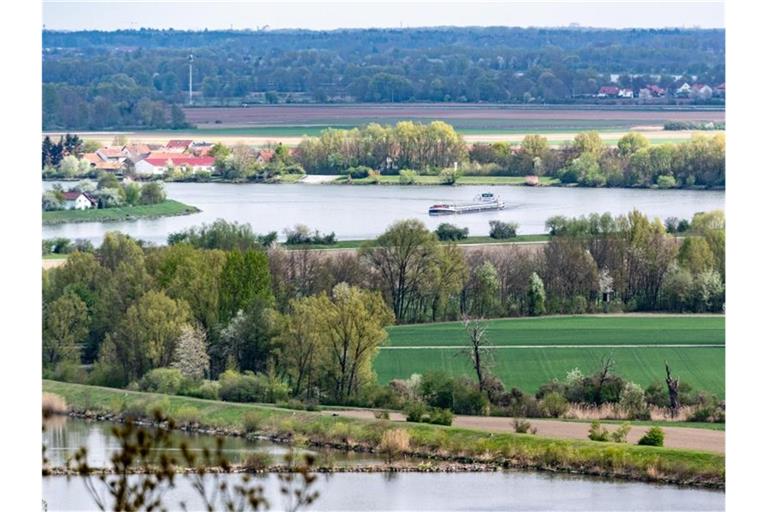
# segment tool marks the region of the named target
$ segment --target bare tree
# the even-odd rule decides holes
[[[667,385],[670,403],[670,409],[672,418],[676,418],[679,412],[680,407],[679,396],[679,377],[675,378],[672,377],[670,368],[667,362],[665,360],[666,376],[666,383]]]
[[[615,367],[615,360],[610,356],[601,356],[599,368],[596,378],[596,397],[597,405],[601,405],[603,401],[603,389]]]
[[[464,351],[469,357],[473,368],[477,377],[479,389],[483,392],[494,362],[493,360],[492,345],[487,337],[487,323],[481,318],[472,318],[465,316],[463,322],[468,338],[469,345]]]

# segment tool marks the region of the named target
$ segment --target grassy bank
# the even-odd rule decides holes
[[[43,390],[63,396],[72,409],[119,413],[129,408],[151,407],[152,401],[162,400],[171,418],[182,408],[194,407],[199,413],[199,424],[243,433],[243,416],[249,412],[249,421],[256,425],[259,432],[275,438],[288,438],[309,444],[373,450],[377,447],[384,431],[394,428],[403,428],[410,434],[409,454],[470,462],[491,461],[502,467],[515,467],[597,475],[647,481],[718,487],[724,486],[725,460],[722,455],[694,451],[586,441],[558,440],[519,434],[495,434],[457,428],[420,424],[394,424],[385,420],[359,420],[259,405],[238,404],[47,381],[43,381]]]
[[[519,176],[462,176],[456,181],[455,185],[466,185],[489,186],[501,185],[514,186],[524,186],[527,178]],[[386,175],[377,177],[377,181],[371,178],[350,179],[346,176],[341,176],[331,183],[338,184],[367,185],[377,184],[384,185],[401,185],[399,175]],[[430,175],[419,175],[415,177],[413,185],[443,185],[440,176]],[[559,179],[550,177],[540,177],[540,186],[553,186],[560,185]]]
[[[696,389],[707,390],[723,398],[725,391],[725,344],[724,316],[707,315],[687,316],[644,315],[640,316],[586,316],[503,319],[489,321],[488,338],[495,345],[505,346],[494,351],[494,372],[505,384],[532,393],[541,385],[554,378],[563,379],[568,371],[576,367],[586,374],[595,371],[602,356],[612,357],[616,361],[615,373],[644,387],[654,382],[664,382],[665,362],[669,363],[674,373]],[[429,371],[443,371],[453,375],[473,375],[468,357],[459,353],[466,336],[461,322],[397,326],[389,328],[390,338],[387,349],[381,350],[374,363],[379,382],[384,383],[396,378],[407,378],[414,373],[422,374]]]
[[[120,207],[99,209],[50,211],[43,212],[42,216],[43,224],[55,224],[89,222],[110,222],[184,215],[200,212],[198,208],[173,200],[166,200],[158,204]]]

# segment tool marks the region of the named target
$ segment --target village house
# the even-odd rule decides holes
[[[707,100],[711,98],[713,94],[713,90],[710,86],[703,84],[692,84],[689,96],[694,99]]]
[[[106,159],[100,156],[98,152],[92,153],[84,153],[81,158],[89,163],[91,168],[98,170],[115,173],[120,171],[123,166],[123,162],[118,159]]]
[[[215,159],[211,157],[197,157],[177,154],[174,156],[166,157],[166,158],[151,156],[140,161],[135,164],[135,171],[137,175],[150,176],[157,176],[165,174],[168,168],[173,168],[184,167],[194,172],[212,172],[214,168]]]
[[[713,96],[721,98],[725,98],[725,94],[726,88],[725,83],[721,83],[720,85],[716,86],[713,90]]]
[[[82,192],[73,191],[63,192],[64,209],[71,209],[82,210],[97,207],[97,201],[89,194]]]
[[[126,159],[126,155],[123,154],[123,147],[102,147],[96,151],[96,155],[104,161],[108,161],[122,163]]]
[[[268,149],[262,149],[257,152],[256,158],[256,162],[262,164],[269,163],[273,159],[274,155],[274,150]]]
[[[603,86],[598,90],[597,97],[600,98],[614,98],[618,97],[620,91],[619,87],[613,86]]]
[[[134,163],[141,160],[149,155],[152,151],[150,147],[146,144],[129,144],[124,146],[121,151],[126,158]]]
[[[185,139],[184,140],[178,139],[170,140],[165,147],[166,151],[176,153],[184,153],[188,151],[193,144],[193,140],[189,140]]]
[[[686,82],[685,82],[678,88],[677,88],[675,92],[676,96],[681,97],[688,97],[690,94],[691,90],[691,86]]]

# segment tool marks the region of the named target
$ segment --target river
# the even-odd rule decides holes
[[[468,510],[585,511],[693,511],[724,510],[725,496],[724,492],[631,482],[622,482],[583,477],[518,471],[505,471],[490,473],[338,473],[332,476],[320,476],[315,487],[320,493],[320,499],[312,505],[311,510],[429,510],[462,511]],[[117,444],[110,434],[108,424],[89,423],[70,419],[48,427],[44,436],[50,459],[59,464],[81,444],[88,446],[90,461],[97,465],[105,460]],[[49,510],[94,510],[91,498],[80,478],[43,477],[43,496]],[[175,487],[165,495],[170,510],[177,509],[179,501],[186,501],[191,511],[199,509],[200,503],[186,478],[178,478]],[[285,451],[284,447],[265,442],[252,444],[242,439],[228,439],[225,448],[228,453],[251,450],[269,450],[277,454]],[[274,511],[283,507],[276,475],[269,475],[261,481]],[[353,463],[371,462],[371,456],[348,456],[334,452],[334,461],[344,460]],[[196,448],[213,441],[203,436],[189,436],[190,443]],[[239,481],[239,475],[228,475],[233,483]]]
[[[126,222],[67,224],[43,227],[43,238],[61,237],[88,239],[98,245],[106,232],[116,230],[156,244],[165,244],[168,234],[221,218],[251,224],[258,233],[276,231],[281,234],[284,229],[300,223],[325,233],[333,231],[340,240],[367,239],[379,235],[394,221],[407,218],[419,219],[432,229],[444,221],[469,228],[471,235],[487,236],[489,220],[513,221],[519,223],[519,234],[544,233],[546,219],[556,215],[573,216],[607,212],[617,215],[637,209],[649,216],[664,219],[668,217],[691,218],[695,212],[724,208],[725,192],[719,191],[495,186],[379,186],[312,184],[261,184],[167,183],[166,188],[168,197],[200,208],[201,212],[193,215]],[[470,200],[485,190],[501,195],[507,206],[505,210],[449,217],[431,217],[426,213],[429,206],[438,202]],[[55,182],[44,182],[44,188],[51,188]],[[65,188],[74,183],[63,183]]]

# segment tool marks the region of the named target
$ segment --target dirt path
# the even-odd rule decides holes
[[[720,453],[725,453],[725,431],[685,427],[663,427],[665,435],[665,447],[687,449]],[[588,432],[590,427],[589,423],[563,421],[543,419],[529,419],[531,426],[537,430],[537,435],[544,437],[570,439],[587,440]],[[513,433],[512,419],[499,417],[466,416],[458,415],[454,417],[453,426],[457,427],[495,432]],[[336,414],[348,417],[367,419],[374,419],[373,412],[368,410],[356,409],[354,410],[327,410],[324,414]],[[628,436],[628,443],[636,444],[649,427],[645,426],[637,426],[632,428]],[[394,421],[405,421],[404,415],[397,413],[390,413],[390,419]],[[619,425],[602,424],[610,431],[615,430]]]

